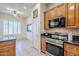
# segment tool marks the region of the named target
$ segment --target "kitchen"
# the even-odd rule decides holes
[[[27,8],[30,9],[24,13],[29,15],[27,19],[25,18],[23,19],[24,18],[20,19],[22,18],[16,18],[14,17],[16,13],[13,9],[13,11],[11,10],[12,13],[14,12],[14,14],[12,14],[11,15],[6,13],[1,13],[0,11],[0,19],[1,17],[0,24],[0,56],[17,56],[17,54],[20,56],[29,56],[27,55],[32,56],[30,55],[35,56],[39,55],[42,56],[79,56],[79,16],[78,18],[79,14],[79,4],[77,3],[46,3],[32,4],[34,5],[30,4],[19,4],[15,3],[17,4],[8,4],[9,7],[10,5],[12,9],[12,5],[14,5],[14,7],[18,7],[20,5],[25,10],[27,9],[23,7],[26,5],[27,7],[28,5],[31,6]],[[35,12],[36,16],[33,17],[34,10],[35,11],[37,12]],[[13,34],[11,35],[5,35],[3,34]],[[20,22],[22,26],[20,27],[19,21]],[[2,4],[5,6],[7,6],[7,4]],[[9,29],[11,25],[11,32]],[[21,44],[18,44],[18,42],[21,42]],[[0,6],[3,8],[3,7],[1,4]],[[7,11],[8,9],[6,8],[5,10]],[[17,35],[12,35],[15,33]],[[7,33],[6,30],[6,29],[8,29]],[[14,31],[14,30],[18,30],[19,31]],[[1,9],[1,11],[5,11],[3,10]],[[31,10],[32,5],[33,7]],[[17,29],[15,28],[18,27]],[[19,53],[16,52],[18,51]],[[21,8],[20,6],[19,8]],[[26,17],[26,15],[24,16]],[[6,19],[8,20],[5,20]],[[7,26],[9,27],[6,27]],[[20,48],[17,48],[18,47]],[[6,48],[8,49],[5,49]]]
[[[44,20],[41,20],[42,24],[41,26],[44,25],[41,29],[41,51],[47,55],[62,56],[79,56],[79,16],[78,18],[79,14],[79,9],[78,11],[79,7],[79,4],[77,3],[59,3],[61,4],[53,3],[48,3],[50,4],[46,4],[44,12],[42,13],[44,13],[43,17],[44,15]],[[45,6],[41,7],[44,9],[43,7]]]

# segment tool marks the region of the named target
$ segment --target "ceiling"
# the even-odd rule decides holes
[[[28,16],[30,11],[32,7],[36,5],[35,3],[0,3],[0,12],[9,13],[10,13],[10,10],[8,10],[8,8],[11,9],[14,9],[18,11],[24,13],[20,15],[28,17],[26,16]]]

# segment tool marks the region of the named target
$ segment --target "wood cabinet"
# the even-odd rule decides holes
[[[48,30],[49,29],[48,22],[49,19],[53,20],[54,19],[60,17],[65,17],[66,18],[65,22],[66,28],[79,28],[79,4],[77,3],[66,3],[68,4],[65,3],[63,4],[62,4],[58,6],[54,7],[56,8],[50,9],[50,10],[45,12],[44,15],[44,23],[45,27],[44,25],[45,30]]]
[[[77,45],[72,44],[68,43],[64,43],[64,56],[79,56],[79,46]]]
[[[49,10],[50,11],[46,11],[44,14],[44,29],[47,30],[49,29],[48,22],[48,20],[52,20],[56,18],[64,16],[63,17],[65,16],[65,13],[66,9],[65,11],[66,4],[62,4],[54,8]]]
[[[40,44],[41,48],[41,52],[45,53],[46,49],[46,46],[45,37],[41,37],[41,46]]]
[[[57,8],[55,8],[49,11],[49,13],[50,17],[49,15],[50,18],[48,19],[52,20],[56,18],[56,14]]]
[[[60,17],[65,17],[66,15],[66,4],[62,4],[54,8],[49,11],[50,15],[50,19],[54,19]]]
[[[15,56],[16,54],[16,42],[14,41],[3,41],[5,42],[0,42],[0,56]]]
[[[49,12],[45,12],[44,15],[44,29],[47,30],[49,29],[48,22],[49,18],[50,20],[50,16]]]
[[[66,15],[66,4],[63,4],[59,5],[57,8],[56,6],[57,10],[57,17],[65,17]]]
[[[76,3],[68,3],[66,7],[67,11],[67,15],[66,13],[67,19],[66,17],[67,21],[66,23],[67,27],[68,28],[78,28],[78,22],[79,24],[78,17],[78,4]]]

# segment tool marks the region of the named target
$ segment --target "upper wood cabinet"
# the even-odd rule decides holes
[[[67,28],[78,28],[78,4],[74,3],[69,3],[69,5],[68,3],[66,7],[67,9],[67,15],[66,13],[67,18],[65,19],[67,19],[66,26],[67,24]]]
[[[63,17],[61,16],[65,17],[66,13],[66,4],[62,4],[58,6],[57,9],[57,17]]]
[[[56,18],[56,13],[57,9],[55,8],[53,9],[52,9],[49,11],[50,15],[50,20],[54,20],[52,19]]]
[[[48,24],[48,20],[50,19],[50,15],[49,12],[45,12],[44,15],[44,29],[47,30],[49,29]]]
[[[77,3],[67,3],[69,4],[63,3],[65,4],[62,4],[52,9],[50,9],[50,10],[45,12],[44,15],[44,26],[45,30],[48,30],[49,29],[48,24],[48,20],[52,20],[59,17],[65,17],[66,18],[65,22],[66,28],[79,28],[79,4]]]
[[[58,17],[65,16],[65,10],[66,4],[62,4],[52,9],[50,9],[50,10],[45,12],[44,15],[44,29],[47,30],[49,29],[48,22],[48,20],[52,20]]]

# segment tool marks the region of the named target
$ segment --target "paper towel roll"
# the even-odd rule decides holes
[[[68,40],[71,41],[72,41],[72,32],[69,32],[68,36]]]

